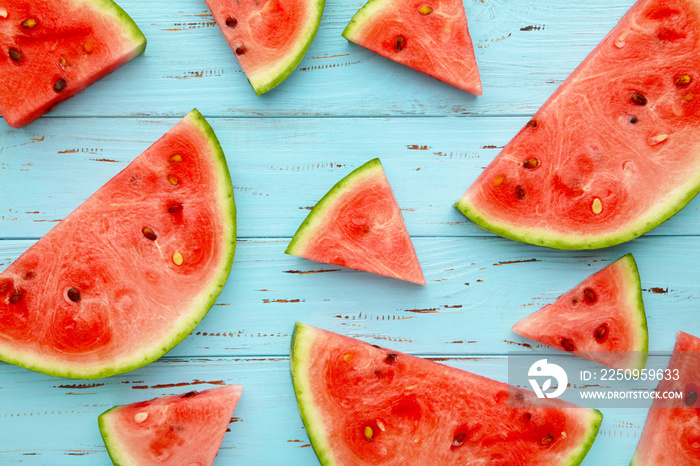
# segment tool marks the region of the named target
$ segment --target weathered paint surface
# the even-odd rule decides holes
[[[620,256],[632,251],[638,263],[649,324],[651,351],[671,351],[677,329],[700,335],[700,200],[693,201],[678,215],[645,236],[613,248],[587,252],[554,251],[504,240],[477,228],[451,207],[454,201],[632,4],[632,0],[588,0],[524,2],[513,0],[467,0],[465,6],[484,85],[484,95],[476,98],[347,43],[339,34],[361,4],[352,2],[327,2],[319,33],[298,69],[276,89],[263,97],[255,96],[202,0],[143,2],[123,0],[118,3],[135,19],[149,40],[145,54],[25,128],[15,131],[0,120],[0,271],[195,106],[208,118],[222,143],[232,176],[238,209],[239,243],[231,277],[216,304],[195,331],[160,361],[125,375],[88,382],[50,377],[0,363],[0,464],[110,464],[96,425],[96,416],[110,406],[229,383],[243,383],[244,391],[216,464],[277,464],[308,465],[316,461],[299,416],[288,371],[288,348],[294,322],[300,321],[506,381],[508,352],[537,353],[546,349],[509,331],[512,325]],[[374,157],[380,157],[405,219],[429,285],[425,287],[284,255],[289,240],[318,199],[345,174]],[[647,415],[644,409],[606,409],[600,434],[584,464],[628,464]]]

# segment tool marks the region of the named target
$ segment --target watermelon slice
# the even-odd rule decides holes
[[[660,394],[675,392],[681,394],[682,398],[655,398],[648,413],[645,425],[630,466],[696,465],[700,464],[700,402],[697,397],[700,392],[700,339],[683,332],[678,332],[676,344],[667,369],[656,390]]]
[[[342,34],[347,40],[370,50],[416,71],[424,73],[467,92],[477,95],[482,95],[482,87],[463,2],[459,0],[428,1],[424,0],[369,0],[353,17]]]
[[[652,229],[682,209],[700,191],[700,2],[692,0],[639,0],[608,35],[564,82],[517,135],[505,147],[454,205],[476,224],[502,236],[529,243],[564,249],[600,248],[628,241]]]
[[[133,404],[116,406],[102,413],[98,418],[99,427],[108,452],[114,464],[146,466],[151,465],[211,465],[220,449],[224,436],[242,392],[242,385],[228,385],[198,392],[192,391],[179,395],[171,395]]]
[[[111,0],[6,0],[0,7],[0,41],[3,45],[2,56],[0,60],[0,112],[10,126],[19,128],[31,122],[58,104],[79,92],[125,63],[144,52],[146,45],[145,37],[127,13]]]
[[[75,378],[98,378],[126,372],[156,360],[188,335],[210,309],[226,282],[234,256],[236,234],[233,190],[225,158],[214,132],[198,111],[194,110],[0,273],[0,360],[52,375]]]
[[[536,395],[500,382],[427,360],[386,349],[303,324],[296,323],[291,350],[291,371],[301,416],[321,464],[376,465],[414,465],[514,464],[571,465],[580,464],[594,441],[602,419],[600,411],[580,407],[555,399],[546,400],[545,408],[509,408],[509,395],[514,405],[520,400],[525,407]]]
[[[517,322],[511,329],[516,333],[549,346],[584,357],[614,368],[625,369],[642,369],[646,364],[648,348],[648,332],[638,270],[632,254],[627,254],[591,276],[547,306]]]
[[[319,27],[324,7],[325,0],[205,0],[208,6],[256,94],[260,95],[274,88],[288,77],[301,61],[312,42]]]
[[[285,253],[317,261],[375,273],[423,285],[426,283],[412,243],[404,224],[400,210],[379,159],[373,159],[355,170],[341,180],[318,202],[298,229],[287,248]]]

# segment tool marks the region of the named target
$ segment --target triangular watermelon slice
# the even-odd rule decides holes
[[[212,465],[219,450],[242,391],[242,385],[227,385],[198,392],[192,391],[179,395],[164,396],[147,401],[113,407],[100,415],[98,419],[99,428],[111,459],[115,465],[136,465],[140,466],[159,465]]]
[[[467,464],[540,465],[579,465],[595,440],[602,418],[601,412],[554,399],[538,400],[533,393],[490,379],[421,358],[393,351],[303,324],[296,324],[291,347],[291,372],[302,419],[321,464],[374,465],[463,465]]]
[[[572,249],[600,248],[628,241],[652,229],[682,209],[700,191],[700,2],[687,0],[639,0],[605,38],[564,82],[517,135],[504,148],[458,201],[456,207],[478,225],[502,236],[525,242],[557,248]]]
[[[415,250],[404,224],[401,212],[379,159],[374,159],[356,169],[340,181],[318,202],[298,229],[287,248],[285,253],[312,260],[379,274],[419,284],[426,284]]]
[[[517,322],[511,329],[516,333],[549,346],[593,360],[610,367],[621,369],[642,369],[646,364],[648,348],[648,332],[638,270],[632,254],[627,254],[586,279],[578,285],[562,295],[554,302]]]
[[[91,196],[12,263],[0,275],[0,360],[55,376],[78,378],[95,378],[108,376],[138,368],[159,358],[189,334],[210,309],[227,280],[234,256],[236,236],[235,207],[231,182],[224,154],[212,129],[198,111],[194,110]]]
[[[319,27],[324,7],[325,0],[205,0],[208,6],[252,87],[257,95],[268,92],[287,78],[294,70],[302,59],[313,40]]]
[[[435,2],[420,0],[369,0],[353,17],[342,34],[346,39],[416,71],[424,73],[467,92],[477,95],[482,95],[482,87],[472,41],[469,34],[467,20],[463,2],[459,0],[443,0]]]
[[[667,368],[662,374],[656,391],[659,395],[652,403],[632,461],[630,466],[667,466],[696,465],[700,464],[700,339],[684,332],[678,332],[675,347]],[[669,397],[668,393],[675,393],[681,396],[677,398]]]
[[[19,128],[31,122],[61,102],[81,91],[91,84],[143,52],[146,46],[146,40],[141,31],[127,13],[111,0],[7,0],[0,5],[0,42],[3,46],[0,62],[0,112],[10,126]]]

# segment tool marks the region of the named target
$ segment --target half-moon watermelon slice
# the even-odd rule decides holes
[[[166,396],[132,404],[116,406],[102,413],[98,418],[99,428],[108,452],[114,464],[123,466],[176,465],[212,465],[219,451],[229,424],[242,392],[242,385],[227,385],[198,392],[192,391],[179,395]]]
[[[231,182],[224,154],[212,129],[198,111],[194,110],[7,267],[0,275],[0,360],[52,375],[75,378],[98,378],[125,372],[155,361],[188,335],[210,309],[227,280],[234,256],[236,236],[235,207]]]
[[[700,191],[700,2],[692,0],[639,0],[604,39],[562,84],[518,134],[512,139],[454,205],[479,226],[505,237],[534,244],[566,249],[600,248],[628,241],[652,229],[682,209]]]
[[[650,409],[632,461],[630,466],[661,466],[700,465],[700,398],[700,339],[684,332],[678,332],[675,347],[668,366],[655,391],[667,398],[655,398]],[[683,396],[680,398],[669,398],[667,394],[673,392]]]
[[[294,70],[302,59],[313,40],[319,27],[324,7],[325,0],[205,0],[216,21],[256,94],[260,95],[269,91],[286,79]]]
[[[288,246],[285,253],[313,260],[383,275],[423,285],[426,284],[416,253],[406,228],[397,202],[379,159],[373,159],[356,169],[340,181],[318,202],[298,229]]]
[[[346,27],[342,34],[347,40],[412,69],[429,75],[448,84],[475,95],[482,95],[482,87],[463,2],[459,0],[369,0],[354,16]]]
[[[297,323],[291,346],[291,371],[301,416],[320,462],[324,465],[463,465],[467,464],[500,465],[579,465],[595,440],[602,418],[600,411],[581,407],[555,399],[537,400],[533,393],[490,379],[421,358],[389,350],[327,331]],[[533,399],[542,407],[530,408]]]
[[[0,112],[10,126],[19,128],[31,122],[52,108],[60,102],[69,98],[143,52],[146,46],[146,39],[132,19],[112,0],[7,0],[0,7],[0,41],[3,45],[0,55]]]
[[[646,364],[648,348],[648,332],[638,270],[632,254],[627,254],[586,279],[577,286],[560,296],[555,302],[524,318],[515,324],[512,329],[516,333],[549,346],[581,356],[617,369],[642,369]]]

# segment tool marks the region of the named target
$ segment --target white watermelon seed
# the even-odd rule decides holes
[[[143,422],[147,419],[149,415],[148,412],[139,412],[134,415],[134,421],[138,423],[142,423]]]
[[[655,145],[660,143],[668,139],[669,135],[667,134],[661,134],[654,136],[650,139],[650,143],[651,145]]]
[[[183,256],[182,255],[179,251],[176,250],[173,254],[172,256],[172,260],[175,265],[179,266],[183,264],[184,260]]]
[[[615,40],[614,45],[619,48],[625,47],[626,43],[626,39],[629,33],[629,31],[625,31]]]
[[[592,208],[593,213],[597,215],[601,213],[603,209],[602,201],[598,198],[595,198],[592,203],[591,210]]]
[[[4,8],[0,8],[0,17],[3,18],[7,18],[8,14],[7,10]]]
[[[382,421],[378,420],[376,421],[377,425],[382,432],[385,432],[386,430],[385,426]]]

